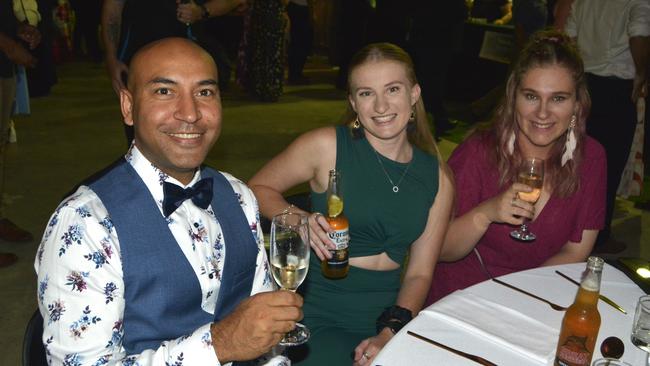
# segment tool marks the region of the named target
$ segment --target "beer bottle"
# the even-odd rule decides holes
[[[330,239],[335,245],[337,249],[329,249],[332,257],[321,262],[321,269],[324,276],[331,279],[339,279],[347,276],[349,269],[349,251],[348,247],[349,241],[349,224],[348,220],[343,213],[343,206],[344,206],[341,189],[341,180],[340,173],[332,169],[329,173],[329,179],[327,193],[327,212],[326,219],[332,230],[328,235]]]
[[[602,273],[604,262],[602,258],[592,256],[587,259],[587,268],[573,304],[567,310],[563,319],[554,364],[556,366],[590,366],[601,322],[601,318],[597,308]]]

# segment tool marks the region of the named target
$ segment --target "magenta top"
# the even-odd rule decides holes
[[[495,277],[540,266],[545,261],[560,251],[567,242],[581,242],[583,230],[600,230],[604,227],[606,180],[606,160],[604,148],[595,140],[587,136],[584,145],[584,158],[579,169],[580,179],[578,190],[571,196],[562,199],[552,195],[535,220],[529,223],[529,228],[537,237],[536,241],[525,243],[511,238],[509,233],[517,227],[507,224],[492,223],[476,246],[490,274]],[[499,174],[497,168],[488,156],[494,152],[488,150],[480,137],[473,136],[456,148],[448,162],[454,173],[457,193],[456,216],[462,216],[480,203],[500,193],[508,188],[509,184],[499,188]],[[475,253],[471,252],[464,259],[451,263],[437,263],[431,289],[427,301],[428,305],[456,290],[465,288],[488,279],[481,266]]]

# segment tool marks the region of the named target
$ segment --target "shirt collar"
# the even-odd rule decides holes
[[[154,199],[158,204],[161,209],[164,196],[163,189],[163,182],[169,182],[184,188],[194,185],[201,178],[200,169],[197,169],[191,181],[186,186],[174,178],[163,172],[147,159],[139,150],[135,144],[132,144],[125,156],[126,161],[130,164],[141,178],[151,193]]]

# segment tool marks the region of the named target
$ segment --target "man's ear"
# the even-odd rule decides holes
[[[120,89],[120,104],[122,115],[123,115],[124,123],[130,126],[133,126],[133,97],[131,93],[126,88]]]

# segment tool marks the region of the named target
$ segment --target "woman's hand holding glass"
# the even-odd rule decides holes
[[[522,225],[524,218],[531,219],[534,217],[534,205],[519,199],[517,194],[524,192],[524,193],[531,192],[533,188],[521,183],[513,183],[507,190],[487,201],[488,206],[486,210],[487,224],[494,223],[504,223],[512,225]]]
[[[277,284],[284,290],[295,292],[305,278],[308,270],[310,254],[308,216],[297,213],[285,212],[273,217],[271,228],[270,253],[270,261],[273,277]],[[295,329],[286,334],[279,344],[286,346],[292,346],[304,343],[309,339],[310,332],[304,325],[297,323]]]

